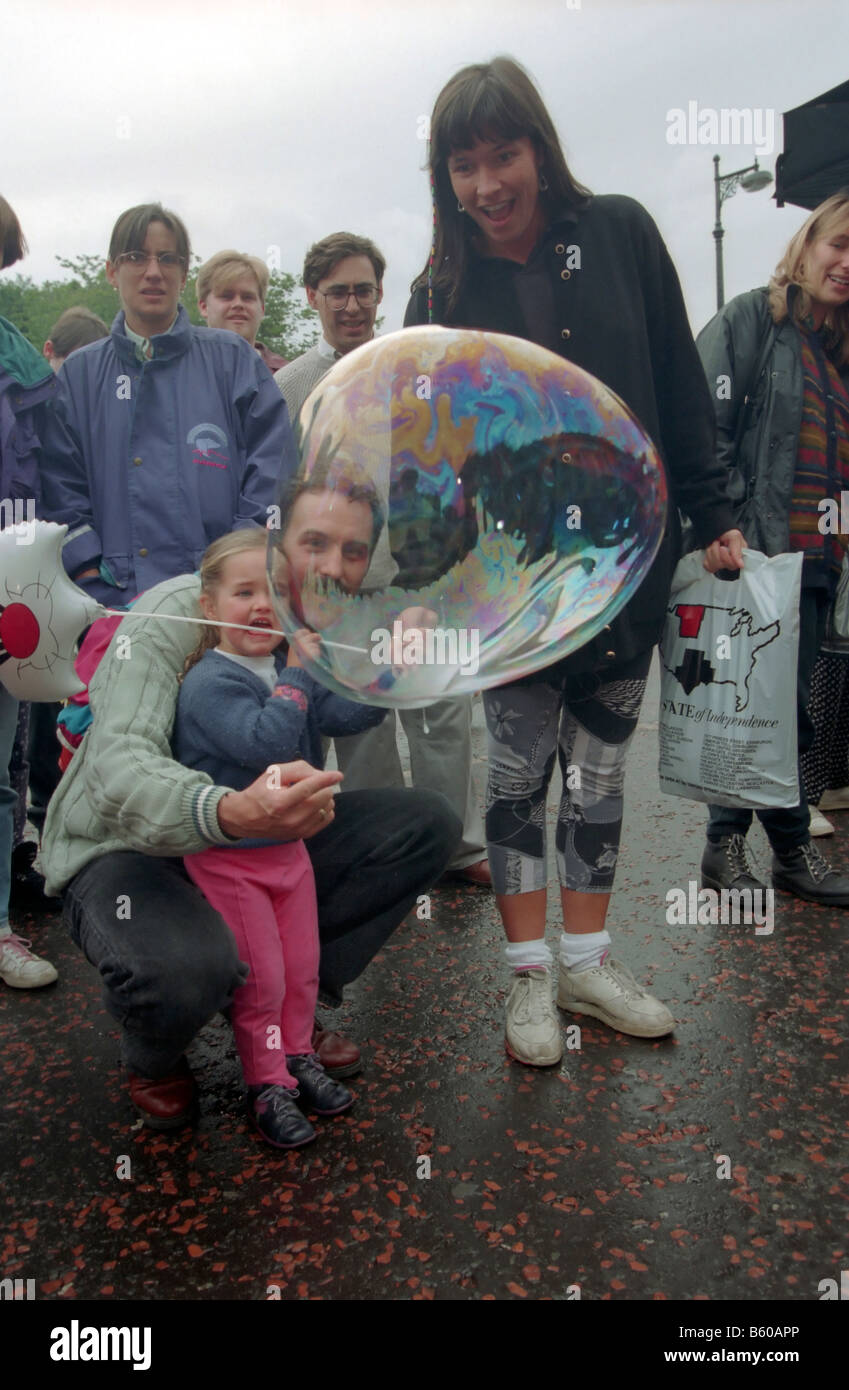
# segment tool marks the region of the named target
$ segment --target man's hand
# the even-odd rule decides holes
[[[705,549],[704,568],[712,574],[720,570],[740,570],[744,567],[743,552],[747,547],[742,533],[737,529],[732,529],[724,533]]]
[[[302,760],[293,763],[273,764],[248,787],[239,792],[233,791],[221,799],[217,810],[219,824],[223,832],[235,838],[263,838],[285,840],[307,839],[324,828],[334,819],[333,792],[343,778],[339,771],[318,771]]]

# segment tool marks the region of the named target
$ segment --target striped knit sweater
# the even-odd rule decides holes
[[[819,529],[824,516],[818,505],[826,498],[833,498],[840,508],[840,492],[849,489],[849,394],[834,364],[824,351],[819,333],[801,329],[803,398],[796,467],[790,511],[790,550],[803,552],[807,567],[819,561],[836,572],[840,569],[846,538]]]

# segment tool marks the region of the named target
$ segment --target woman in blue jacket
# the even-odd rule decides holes
[[[266,523],[279,477],[295,472],[296,453],[285,404],[266,367],[244,339],[231,332],[194,327],[180,301],[192,252],[182,220],[156,203],[129,209],[119,217],[112,234],[106,270],[122,304],[108,338],[79,350],[63,366],[46,432],[43,489],[46,517],[69,526],[62,556],[69,574],[101,602],[126,604],[140,592],[168,578],[195,570],[210,542],[233,529]]]

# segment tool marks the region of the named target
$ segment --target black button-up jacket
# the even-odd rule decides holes
[[[525,265],[499,258],[475,258],[449,326],[507,333],[537,342],[593,374],[622,398],[654,441],[665,464],[673,503],[662,545],[648,576],[606,633],[534,678],[555,682],[568,674],[619,666],[651,648],[661,635],[671,578],[680,545],[679,509],[691,518],[699,545],[707,545],[736,523],[726,492],[726,470],[716,457],[714,411],[705,376],[693,339],[676,271],[653,220],[639,203],[624,196],[593,196],[584,210],[567,210],[555,218]],[[427,290],[419,288],[409,302],[404,326],[427,323]],[[449,323],[441,308],[445,296],[434,294],[434,322]]]

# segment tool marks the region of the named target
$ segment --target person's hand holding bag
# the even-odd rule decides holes
[[[743,552],[747,547],[742,532],[736,528],[725,532],[705,549],[704,568],[712,574],[720,570],[740,570],[744,569]]]

